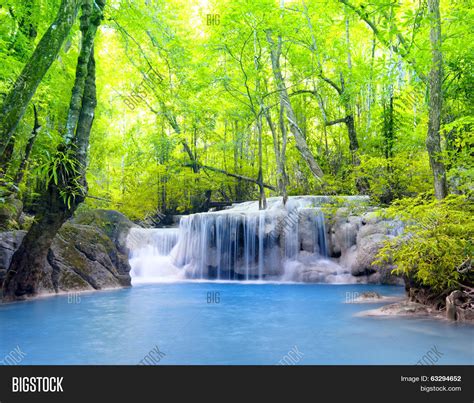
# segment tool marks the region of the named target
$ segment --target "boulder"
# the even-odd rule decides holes
[[[384,266],[372,264],[376,261],[376,257],[379,251],[383,246],[385,241],[393,236],[378,233],[374,233],[361,238],[360,239],[358,234],[357,248],[357,254],[351,265],[351,273],[355,276],[364,275],[374,273],[378,269],[384,268]]]
[[[357,235],[361,226],[363,221],[363,217],[359,215],[354,215],[354,212],[347,208],[343,207],[337,209],[329,221],[328,226],[329,227],[328,234],[329,252],[330,256],[338,258],[354,245],[356,244]]]
[[[364,225],[373,224],[377,223],[381,221],[381,219],[380,215],[378,211],[369,211],[361,215],[361,220],[362,218],[361,224]]]
[[[314,229],[315,224],[314,219],[315,214],[314,210],[306,209],[302,209],[299,214],[297,227],[298,233],[298,238],[300,245],[300,249],[307,252],[315,253],[319,253],[318,236]]]
[[[402,278],[393,274],[392,273],[393,267],[389,265],[381,267],[378,267],[376,271],[367,277],[367,282],[370,284],[380,284],[395,285],[399,285],[403,286],[405,284]]]
[[[382,297],[379,293],[372,291],[366,291],[359,295],[357,299],[362,301],[369,300],[378,300],[382,299]]]
[[[460,322],[465,322],[474,323],[474,310],[472,307],[468,308],[462,308],[458,307],[457,310],[457,320]]]
[[[339,218],[331,227],[330,234],[331,256],[340,256],[343,254],[354,245],[356,244],[357,236],[361,224],[362,218],[355,216],[351,216],[344,218]]]
[[[129,273],[130,269],[127,254],[120,252],[118,244],[125,248],[126,229],[130,225],[127,219],[119,213],[97,213],[103,220],[90,222],[93,223],[99,222],[100,226],[79,224],[70,222],[64,224],[53,241],[40,277],[38,288],[40,294],[56,293],[71,291],[97,290],[130,286],[131,280]],[[27,231],[10,231],[0,233],[0,288],[14,252],[19,246]],[[105,217],[110,217],[114,220],[110,225],[105,222]]]
[[[383,221],[380,222],[362,225],[358,231],[356,241],[358,245],[365,238],[374,235],[379,234],[384,235],[388,235],[390,230],[390,223]]]
[[[4,232],[0,232],[0,290],[2,286],[4,278],[10,264],[12,256],[15,251],[19,246],[23,238],[26,233],[25,231],[8,231]]]
[[[120,253],[128,255],[128,250],[126,245],[126,241],[129,230],[133,227],[137,227],[139,226],[129,220],[126,216],[119,212],[114,210],[98,209],[86,210],[80,212],[73,218],[72,223],[77,224],[93,226],[99,229],[108,237],[113,241]]]
[[[26,231],[19,230],[15,231],[0,232],[0,290],[3,285],[3,282],[10,264],[13,254],[20,245],[24,236],[26,235]],[[40,273],[39,277],[38,292],[41,294],[54,292],[54,288],[52,280],[52,274],[53,272],[51,266],[46,262],[42,272]]]
[[[95,289],[114,288],[130,285],[130,281],[128,260],[124,260],[123,256],[118,251],[111,239],[97,228],[90,226],[66,223],[61,229],[58,235],[54,240],[48,255],[48,263],[53,269],[53,284],[56,292],[67,291],[73,289]]]
[[[450,320],[464,322],[474,322],[474,313],[472,297],[468,294],[460,290],[456,290],[446,297],[446,317]]]
[[[300,277],[298,280],[309,283],[323,283],[330,282],[335,279],[339,275],[344,274],[344,269],[337,264],[329,260],[321,260],[314,263],[310,266],[303,266]]]
[[[415,317],[426,316],[435,317],[439,317],[439,313],[435,310],[428,306],[414,302],[409,301],[405,301],[393,303],[394,304],[385,305],[379,308],[358,313],[356,316],[403,316],[408,317],[412,316]]]

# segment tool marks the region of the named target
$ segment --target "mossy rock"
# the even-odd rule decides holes
[[[38,294],[46,294],[62,292],[94,290],[126,287],[131,285],[131,279],[129,274],[130,268],[127,257],[118,251],[111,239],[100,229],[94,226],[65,223],[54,239],[50,249],[42,271],[39,276]],[[9,231],[0,233],[0,285],[2,283],[14,252],[20,245],[26,231]]]
[[[128,254],[126,243],[126,238],[130,228],[138,227],[136,224],[129,220],[126,216],[119,212],[114,210],[98,209],[83,211],[77,214],[72,221],[73,223],[78,224],[92,226],[99,229],[108,237],[112,240],[119,251],[124,254]]]
[[[92,288],[97,289],[111,288],[130,285],[130,278],[128,274],[130,267],[127,260],[118,251],[111,239],[103,233],[100,229],[93,226],[66,223],[60,230],[51,247],[48,261],[56,272],[55,277],[55,286],[58,291],[62,291],[79,288],[84,290],[83,285],[87,284],[86,289]],[[74,281],[74,274],[82,280],[83,281]]]

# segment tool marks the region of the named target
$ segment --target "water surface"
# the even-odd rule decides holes
[[[356,312],[377,307],[382,304],[346,304],[357,293],[370,290],[393,296],[404,294],[401,287],[361,285],[298,284],[183,282],[178,283],[137,285],[129,289],[80,294],[77,301],[65,295],[0,306],[0,357],[4,357],[17,346],[26,354],[21,364],[136,364],[156,345],[165,355],[159,364],[276,364],[290,351],[295,348],[300,352],[298,364],[414,364],[435,345],[442,355],[437,364],[474,364],[474,327],[427,319],[355,317]]]

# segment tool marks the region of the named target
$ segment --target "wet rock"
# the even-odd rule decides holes
[[[361,293],[358,298],[362,300],[373,299],[381,299],[382,297],[379,293],[372,291],[367,291],[362,293]]]
[[[473,302],[471,297],[466,293],[460,290],[456,290],[446,297],[446,317],[450,320],[464,322],[474,322],[474,315]]]
[[[376,265],[372,264],[377,260],[377,255],[379,251],[383,246],[386,240],[390,238],[391,236],[378,233],[374,233],[361,238],[358,236],[357,249],[357,255],[351,265],[351,273],[356,276],[374,273],[376,270],[385,267],[382,265]]]
[[[310,283],[322,283],[331,282],[336,276],[347,273],[342,267],[335,263],[328,260],[321,260],[317,262],[310,266],[305,266],[300,275],[298,281]]]
[[[21,242],[23,238],[26,233],[25,231],[8,231],[4,232],[0,232],[0,290],[7,271],[9,266],[14,252],[19,247]]]
[[[361,225],[363,226],[371,224],[375,224],[381,221],[381,219],[380,214],[376,211],[370,211],[361,215]]]
[[[458,307],[457,310],[457,320],[460,322],[465,322],[474,323],[474,310],[472,306],[468,308],[462,308]]]
[[[430,307],[425,305],[405,300],[404,301],[382,306],[382,307],[375,309],[361,312],[356,316],[412,316],[416,317],[423,316],[439,317],[440,316],[438,312]]]
[[[355,216],[350,216],[346,218],[339,218],[331,227],[330,235],[331,253],[332,256],[341,256],[349,249],[354,245],[356,245],[357,235],[361,224],[362,218]]]
[[[371,291],[367,291],[362,293],[356,297],[353,301],[350,301],[350,303],[360,303],[364,304],[377,303],[389,303],[402,302],[404,297],[394,296],[384,296],[376,292]]]
[[[376,223],[368,224],[361,226],[360,230],[357,234],[357,244],[359,244],[363,239],[373,235],[384,235],[389,234],[390,224],[387,222],[380,222]]]
[[[314,231],[315,223],[317,212],[311,209],[303,209],[299,212],[298,223],[298,237],[300,245],[300,250],[312,253],[319,253],[319,234]]]

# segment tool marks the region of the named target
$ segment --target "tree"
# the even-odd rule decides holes
[[[3,286],[3,299],[7,301],[35,296],[42,271],[47,259],[49,249],[54,238],[65,221],[72,216],[78,205],[83,201],[87,191],[87,184],[85,175],[87,163],[87,151],[96,103],[94,44],[95,35],[102,18],[103,9],[105,5],[102,1],[85,0],[82,5],[81,27],[82,37],[81,47],[76,68],[76,76],[72,92],[68,118],[68,123],[77,116],[73,138],[66,134],[64,143],[60,145],[52,160],[44,168],[45,190],[40,201],[40,205],[33,224],[23,239],[21,244],[13,256]],[[92,6],[97,3],[97,7]]]
[[[5,168],[5,164],[8,163],[9,157],[5,152],[16,129],[31,99],[44,76],[57,56],[63,43],[69,32],[75,20],[78,8],[81,2],[80,0],[62,0],[57,14],[55,19],[38,44],[4,101],[1,109],[0,126],[0,169]]]
[[[446,172],[442,156],[440,133],[442,106],[442,98],[443,64],[441,45],[441,24],[439,6],[439,0],[428,0],[430,26],[431,60],[431,67],[429,77],[429,112],[428,131],[426,143],[434,178],[435,197],[441,199],[447,196],[447,191]]]
[[[278,36],[277,44],[273,41],[271,29],[266,31],[267,40],[271,49],[271,63],[276,85],[283,105],[286,110],[289,125],[296,142],[296,146],[304,160],[305,160],[314,176],[318,179],[322,179],[324,174],[310,150],[304,137],[301,129],[298,124],[285,84],[281,70],[280,64],[280,60],[282,41],[281,36]]]
[[[440,199],[446,197],[447,193],[446,171],[442,157],[441,141],[439,132],[441,124],[443,65],[442,61],[441,40],[441,23],[439,7],[439,0],[428,0],[428,17],[430,25],[431,61],[431,65],[429,77],[424,74],[417,61],[411,56],[408,44],[403,35],[390,18],[382,11],[382,15],[392,30],[396,32],[396,36],[400,45],[395,45],[384,36],[382,32],[369,17],[369,13],[361,7],[354,6],[347,0],[338,0],[342,3],[357,13],[367,24],[382,43],[406,60],[413,68],[421,79],[426,83],[429,88],[429,120],[426,141],[426,145],[430,160],[431,167],[434,179],[434,189],[436,197]]]

